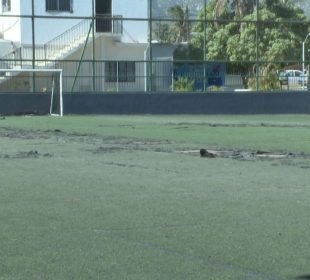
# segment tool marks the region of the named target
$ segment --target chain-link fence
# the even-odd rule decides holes
[[[0,69],[47,69],[58,68],[63,69],[63,92],[100,92],[104,93],[119,92],[179,92],[270,91],[307,90],[310,58],[310,41],[308,37],[310,30],[310,5],[305,1],[269,1],[261,0],[233,1],[207,0],[185,1],[178,0],[170,1],[148,0],[126,4],[116,0],[112,5],[100,6],[99,1],[58,1],[56,5],[52,0],[44,1],[25,0],[21,6],[20,14],[14,13],[14,5],[9,1],[3,1],[0,17],[0,32],[3,39],[0,45]],[[0,77],[0,91],[36,91],[27,84],[27,88],[12,86],[3,73]]]

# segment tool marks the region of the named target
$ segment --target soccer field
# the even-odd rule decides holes
[[[128,279],[133,280],[210,279],[215,280],[238,279],[310,279],[310,125],[309,116],[304,115],[236,116],[66,116],[62,118],[44,116],[8,117],[0,119],[0,280],[69,279]],[[210,152],[213,157],[201,157],[199,151],[202,147]]]

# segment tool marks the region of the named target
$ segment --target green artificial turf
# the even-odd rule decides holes
[[[0,122],[0,279],[130,279],[134,280],[141,279],[293,279],[310,274],[309,230],[310,194],[310,124],[307,116],[67,116],[63,118],[43,117],[7,117]],[[261,149],[271,152],[292,153],[292,157],[270,159],[221,157],[201,158],[198,152],[186,153],[200,148],[253,151]]]

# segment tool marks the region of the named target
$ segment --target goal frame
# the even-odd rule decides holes
[[[54,87],[52,87],[51,97],[50,106],[50,110],[49,112],[51,116],[63,116],[63,83],[62,85],[63,79],[63,69],[58,69],[60,68],[54,69],[50,69],[42,68],[44,69],[34,68],[36,69],[31,68],[28,68],[24,69],[0,69],[0,73],[6,73],[4,72],[15,73],[32,73],[45,72],[49,73],[58,72],[59,74],[59,104],[60,110],[59,114],[52,114],[52,106],[54,95]]]

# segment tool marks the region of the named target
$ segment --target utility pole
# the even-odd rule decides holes
[[[305,39],[302,43],[302,69],[304,75],[305,73],[305,44],[307,40],[310,35],[310,33],[308,33],[305,38]]]

